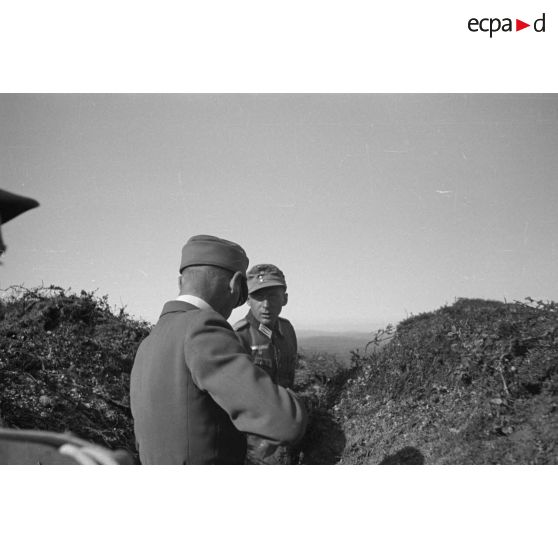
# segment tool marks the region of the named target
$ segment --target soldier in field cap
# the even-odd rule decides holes
[[[36,200],[9,192],[5,190],[0,189],[0,256],[6,251],[6,247],[3,241],[2,236],[1,226],[22,213],[30,209],[37,207],[39,204]]]
[[[227,320],[234,308],[244,303],[248,294],[246,279],[248,259],[244,251],[238,244],[209,235],[200,235],[190,238],[183,248],[179,270],[179,297],[165,304],[160,318],[148,337],[140,344],[131,373],[131,407],[141,464],[244,464],[246,456],[246,434],[255,434],[277,444],[295,443],[303,435],[306,425],[306,413],[302,404],[289,389],[276,386],[268,373],[254,363],[243,347]]]
[[[286,388],[293,388],[297,354],[297,338],[293,327],[289,321],[278,316],[288,301],[287,286],[284,274],[279,268],[271,264],[260,264],[251,268],[247,273],[249,311],[245,318],[236,323],[233,327],[246,350],[252,354],[255,364],[267,371],[275,383]],[[248,436],[248,463],[259,464],[287,464],[291,462],[290,453],[287,448],[279,447],[273,453],[268,442],[257,436]]]

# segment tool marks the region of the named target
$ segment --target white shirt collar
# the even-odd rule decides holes
[[[184,294],[178,296],[175,300],[188,303],[193,305],[200,309],[210,310],[215,311],[207,302],[200,298],[194,295]]]

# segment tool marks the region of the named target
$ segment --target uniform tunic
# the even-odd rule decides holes
[[[245,318],[236,323],[233,327],[246,350],[251,354],[256,364],[268,372],[275,383],[284,387],[293,388],[294,378],[297,361],[297,338],[292,324],[287,320],[279,317],[273,330],[261,325],[250,311]]]
[[[294,379],[297,360],[297,338],[293,327],[289,321],[279,317],[273,329],[262,326],[250,311],[245,318],[236,323],[233,327],[246,351],[251,354],[255,364],[267,371],[273,382],[283,387],[292,388],[294,383]],[[289,452],[285,447],[280,447],[274,450],[268,443],[257,436],[248,436],[248,462],[254,464],[290,464],[292,460]]]
[[[149,335],[139,347],[132,370],[130,383],[131,403],[135,435],[142,464],[243,464],[246,453],[246,433],[253,433],[279,443],[292,443],[301,437],[306,427],[306,414],[303,406],[291,392],[274,384],[268,374],[254,364],[243,348],[231,327],[222,316],[213,310],[202,309],[183,301],[166,302],[159,320]]]

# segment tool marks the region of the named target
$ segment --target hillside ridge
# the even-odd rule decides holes
[[[503,302],[461,298],[452,305],[412,317],[376,333],[367,352],[355,352],[347,365],[326,354],[302,355],[294,386],[310,410],[310,426],[300,449],[300,463],[383,464],[517,463],[558,464],[558,304],[549,301]],[[29,289],[18,287],[3,292],[0,301],[0,414],[6,427],[68,431],[112,449],[122,448],[136,453],[129,404],[129,377],[137,347],[150,330],[150,323],[131,318],[123,309],[111,309],[106,298],[83,290],[78,294],[54,286]]]
[[[354,358],[345,384],[334,405],[333,415],[345,434],[346,442],[339,463],[375,463],[412,460],[440,464],[554,464],[558,463],[558,304],[549,301],[503,302],[478,299],[459,299],[452,305],[405,319],[391,333],[391,341],[381,350],[367,356]]]

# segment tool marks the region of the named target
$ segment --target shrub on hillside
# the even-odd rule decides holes
[[[399,324],[391,342],[380,351],[368,356],[355,355],[352,365],[353,375],[335,408],[337,418],[343,425],[347,440],[342,463],[376,463],[405,446],[418,449],[427,455],[427,461],[437,463],[558,463],[557,439],[558,434],[558,304],[551,302],[535,301],[504,303],[494,301],[459,299],[454,305],[407,319]]]
[[[0,309],[0,415],[7,427],[49,430],[59,432],[70,431],[90,441],[98,443],[113,449],[124,448],[135,451],[129,403],[129,376],[138,345],[151,328],[147,322],[132,319],[123,309],[116,311],[110,308],[107,297],[97,297],[94,293],[82,291],[76,294],[58,287],[31,288],[13,287],[3,293]]]

